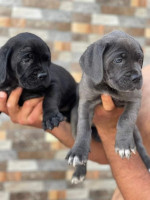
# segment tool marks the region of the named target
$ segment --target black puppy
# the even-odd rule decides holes
[[[80,164],[83,168],[87,161],[90,148],[91,134],[91,125],[95,106],[101,103],[100,95],[106,93],[112,96],[113,99],[116,106],[124,106],[124,111],[118,120],[115,146],[116,152],[123,158],[125,157],[129,159],[132,152],[135,153],[137,147],[138,151],[148,169],[150,169],[150,159],[146,152],[141,139],[140,134],[136,125],[136,121],[141,102],[142,75],[141,70],[143,63],[143,51],[138,42],[132,36],[120,31],[114,31],[104,36],[101,40],[100,40],[90,45],[80,58],[80,64],[83,71],[82,79],[79,86],[79,101],[78,116],[77,137],[74,146],[67,155],[68,163],[74,166],[80,166]]]
[[[58,126],[60,122],[64,120],[64,116],[67,117],[67,120],[70,121],[70,116],[71,110],[76,100],[76,83],[71,75],[63,68],[51,62],[51,56],[50,51],[46,43],[42,39],[35,35],[30,33],[21,33],[14,37],[8,40],[8,41],[0,50],[0,90],[5,92],[9,95],[12,90],[19,86],[23,88],[23,92],[20,99],[19,104],[22,105],[25,100],[38,97],[44,96],[43,107],[43,129],[52,129],[57,126]]]

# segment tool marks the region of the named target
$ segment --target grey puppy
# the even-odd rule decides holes
[[[87,161],[90,149],[91,133],[91,129],[93,114],[95,106],[101,103],[100,95],[106,93],[111,95],[116,106],[124,106],[124,113],[121,115],[117,124],[117,131],[115,145],[116,152],[123,158],[125,157],[129,159],[132,152],[135,153],[137,149],[147,168],[150,169],[150,160],[142,143],[140,134],[136,125],[136,121],[141,102],[142,75],[141,70],[143,63],[143,52],[141,47],[135,39],[126,33],[119,31],[113,31],[94,43],[90,45],[80,58],[80,64],[83,71],[82,79],[79,85],[79,101],[78,114],[77,135],[75,143],[73,147],[67,155],[68,163],[74,166],[84,166]]]

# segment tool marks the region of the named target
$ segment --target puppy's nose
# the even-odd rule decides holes
[[[37,76],[38,79],[42,79],[46,77],[47,77],[47,73],[45,72],[41,72],[43,73],[38,73]]]
[[[133,82],[137,82],[141,80],[142,76],[142,75],[137,74],[133,74],[131,75],[131,79]]]

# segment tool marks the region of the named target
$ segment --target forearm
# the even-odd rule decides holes
[[[53,131],[48,130],[48,132],[53,134],[59,141],[69,148],[71,148],[72,147],[74,143],[74,139],[72,135],[70,124],[65,122],[61,122],[58,128],[57,127],[52,130]],[[104,149],[102,145],[103,144],[94,140],[92,140],[91,143],[89,157],[89,159],[95,162],[103,164],[107,164],[108,162],[108,161],[105,154]]]
[[[136,155],[132,155],[130,159],[129,160],[125,159],[121,159],[115,152],[114,148],[115,142],[115,134],[116,130],[115,129],[111,130],[109,130],[110,133],[111,131],[110,137],[108,136],[108,130],[103,130],[101,128],[101,132],[103,131],[103,133],[101,137],[103,144],[104,149],[112,170],[112,172],[115,178],[119,188],[125,200],[134,200],[132,199],[140,200],[142,199],[147,200],[149,199],[150,193],[149,187],[150,183],[150,175],[139,155],[137,152]],[[105,131],[107,131],[106,133],[105,135]]]
[[[69,148],[71,148],[72,147],[74,143],[74,139],[71,132],[71,128],[69,124],[70,123],[62,122],[61,122],[58,127],[56,127],[51,130],[48,130],[46,131],[50,133],[54,136],[63,144]]]

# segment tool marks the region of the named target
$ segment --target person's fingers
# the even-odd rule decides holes
[[[112,96],[110,96],[107,94],[103,94],[102,96],[101,94],[102,103],[104,110],[108,111],[112,111],[115,107],[114,103],[111,97]]]
[[[33,117],[36,119],[39,117],[37,117],[41,111],[42,107],[42,106],[41,104],[41,109],[39,107],[39,103],[43,104],[42,103],[42,99],[44,98],[34,98],[36,99],[31,99],[24,102],[23,106],[22,106],[20,114],[22,118],[22,122],[23,120],[25,121],[21,123],[31,123],[32,125]],[[39,108],[40,110],[38,110]]]
[[[0,112],[4,112],[4,113],[8,114],[7,108],[6,103],[7,105],[7,94],[5,92],[1,91],[0,92]]]
[[[22,88],[16,88],[16,89],[12,91],[8,99],[7,104],[8,113],[11,119],[14,123],[17,123],[25,125],[33,125],[39,127],[41,127],[42,117],[42,107],[43,97],[39,98],[36,98],[25,101],[23,105],[20,107],[18,104],[22,92]]]
[[[7,106],[9,114],[10,115],[14,114],[14,113],[18,112],[19,107],[18,104],[22,91],[22,88],[16,88],[16,89],[12,91],[9,97],[7,102]]]
[[[42,107],[43,101],[40,101],[34,108],[31,113],[32,114],[28,115],[27,120],[27,124],[32,125],[34,124],[36,127],[42,128],[43,113],[43,111]]]

